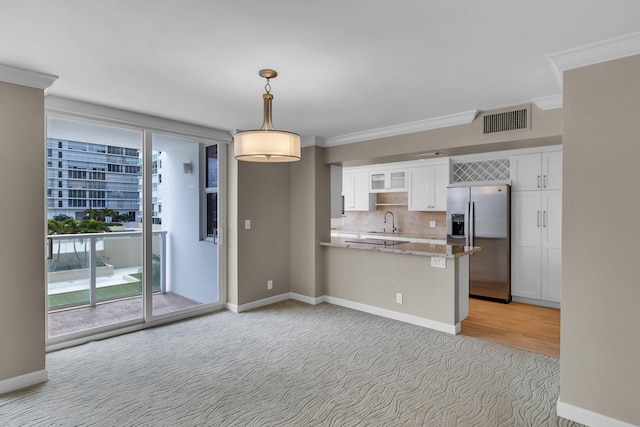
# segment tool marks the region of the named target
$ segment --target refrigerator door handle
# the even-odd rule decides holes
[[[469,228],[470,218],[470,202],[466,202],[465,217],[464,229],[465,241],[465,246],[469,246],[470,241],[469,236],[469,232],[470,226]]]
[[[474,224],[475,220],[474,215],[475,217],[475,202],[469,202],[469,207],[468,205],[469,212],[468,221],[469,225],[468,242],[468,246],[474,246],[474,239],[475,229]]]

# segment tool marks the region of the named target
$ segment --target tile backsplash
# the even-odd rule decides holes
[[[334,218],[331,223],[332,229],[347,231],[377,231],[382,232],[385,228],[387,232],[391,232],[391,217],[388,215],[388,222],[384,224],[384,216],[387,211],[391,211],[394,215],[397,232],[404,234],[427,235],[437,238],[446,239],[446,211],[408,211],[408,193],[403,192],[399,193],[377,193],[377,209],[373,211],[356,212],[348,211],[340,218]],[[436,222],[436,228],[428,227],[431,220]]]

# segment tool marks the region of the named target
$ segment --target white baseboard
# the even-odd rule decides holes
[[[561,308],[561,304],[557,302],[548,301],[540,300],[529,298],[524,297],[512,296],[512,301],[526,304],[540,306],[550,308],[559,309]]]
[[[451,325],[411,315],[360,303],[333,297],[325,296],[325,301],[331,304],[337,305],[345,307],[396,320],[448,333],[454,335],[460,332],[460,322],[456,325]]]
[[[582,408],[566,403],[562,402],[560,397],[557,402],[557,415],[560,417],[593,427],[636,427],[635,425],[619,420]]]
[[[290,299],[292,299],[312,305],[317,305],[326,302],[326,296],[317,297],[315,298],[292,292],[290,294]]]
[[[265,306],[290,299],[313,305],[317,305],[326,302],[326,297],[323,296],[315,298],[292,292],[286,293],[263,299],[240,305],[228,303],[224,304],[226,309],[233,312],[238,313]]]
[[[238,305],[235,312],[239,313],[261,307],[265,306],[290,299],[290,293],[288,292],[286,293],[251,302],[246,304]]]
[[[2,394],[25,388],[30,386],[48,381],[48,372],[46,369],[44,369],[15,377],[14,377],[0,381],[0,394]]]
[[[246,304],[238,305],[228,303],[224,306],[232,312],[239,313],[290,299],[313,305],[317,305],[325,302],[336,305],[341,306],[400,321],[448,333],[453,335],[458,334],[461,330],[461,322],[455,325],[451,325],[415,316],[377,307],[329,296],[311,297],[296,293],[289,292],[283,294],[251,302]]]

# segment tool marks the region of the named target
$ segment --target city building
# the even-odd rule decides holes
[[[124,147],[52,138],[47,138],[47,202],[48,218],[64,215],[80,220],[86,217],[88,209],[110,209],[118,212],[117,218],[108,218],[106,222],[117,221],[135,221],[139,211],[140,189],[139,177],[140,171],[139,150]],[[154,180],[162,179],[155,169]],[[157,183],[153,183],[155,191]]]

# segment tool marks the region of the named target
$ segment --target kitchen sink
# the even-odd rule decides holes
[[[365,239],[357,239],[345,240],[346,243],[350,243],[367,244],[385,246],[390,246],[404,243],[408,242],[401,241],[381,239],[371,239],[367,238]]]

